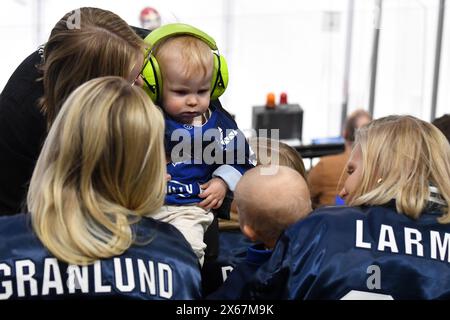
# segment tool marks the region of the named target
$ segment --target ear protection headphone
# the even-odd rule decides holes
[[[157,103],[161,101],[162,93],[162,77],[159,65],[153,54],[153,49],[157,43],[167,38],[179,35],[188,35],[193,36],[201,40],[209,46],[213,52],[214,63],[211,86],[211,100],[215,100],[224,93],[228,83],[228,68],[225,58],[219,54],[217,46],[213,38],[202,31],[190,25],[177,23],[162,26],[152,31],[143,41],[151,46],[146,58],[146,62],[141,73],[143,79],[145,83],[144,89],[149,95],[153,102]]]

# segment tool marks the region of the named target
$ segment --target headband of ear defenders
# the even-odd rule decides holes
[[[167,38],[172,37],[176,35],[190,35],[198,38],[207,44],[213,50],[218,50],[216,43],[213,38],[204,32],[192,26],[186,24],[178,23],[174,23],[172,24],[168,24],[158,28],[151,32],[144,40],[147,43],[153,48],[158,42],[162,41]]]

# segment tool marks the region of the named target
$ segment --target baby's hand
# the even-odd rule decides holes
[[[199,196],[201,198],[205,200],[201,201],[198,205],[206,210],[215,209],[219,208],[222,204],[226,194],[228,188],[226,183],[220,178],[212,178],[211,180],[204,184],[200,186],[203,191]]]

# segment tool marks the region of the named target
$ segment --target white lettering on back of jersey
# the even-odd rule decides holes
[[[152,295],[156,295],[155,269],[153,261],[148,261],[148,269],[146,268],[144,260],[138,259],[138,271],[140,282],[140,291],[143,293],[147,292],[146,287],[147,285],[149,289],[149,293]]]
[[[363,221],[361,220],[356,220],[356,241],[355,245],[356,247],[370,249],[371,247],[371,243],[363,241]]]
[[[61,275],[58,263],[56,258],[45,258],[44,261],[44,267],[42,287],[42,295],[48,295],[51,288],[55,289],[57,294],[63,294],[63,287]]]
[[[107,273],[105,278],[102,272],[106,268],[101,261],[96,261],[91,265],[87,266],[69,265],[66,270],[68,280],[63,284],[63,275],[57,259],[53,257],[44,258],[41,267],[31,260],[16,260],[14,269],[4,262],[0,262],[0,300],[12,298],[17,288],[17,296],[21,297],[43,295],[41,296],[75,294],[78,289],[82,293],[112,293],[112,288],[119,292],[130,292],[138,289],[136,284],[140,284],[140,292],[167,299],[172,298],[174,293],[173,284],[173,271],[168,264],[146,260],[127,258],[112,258],[114,275]],[[92,278],[94,283],[89,283]],[[8,281],[7,277],[12,277]]]
[[[439,232],[435,231],[431,231],[430,234],[430,238],[431,258],[436,259],[437,259],[437,250],[439,250],[439,258],[441,261],[445,261],[445,256],[447,253],[447,261],[450,262],[450,234],[445,232],[444,241],[442,241]]]
[[[412,246],[415,245],[416,247],[417,252],[417,256],[423,257],[423,245],[421,244],[422,238],[422,234],[418,230],[411,228],[404,227],[405,239],[405,253],[411,255],[412,253]],[[414,239],[412,236],[414,233]]]
[[[109,285],[103,285],[102,282],[102,276],[101,263],[100,261],[96,261],[94,264],[94,276],[95,292],[100,293],[104,293],[111,292],[111,286]]]
[[[376,293],[372,292],[368,292],[356,290],[351,290],[351,291],[344,295],[340,300],[394,300],[392,296],[390,295]]]
[[[17,289],[19,297],[25,297],[25,283],[29,283],[30,293],[31,296],[37,296],[38,292],[37,280],[33,278],[35,271],[35,266],[32,260],[28,259],[24,260],[20,260],[16,261],[15,265],[17,282]],[[28,269],[28,272],[25,272],[25,269]]]
[[[0,300],[4,300],[9,299],[12,295],[13,291],[12,286],[12,281],[10,280],[2,280],[0,285],[4,288],[4,292],[0,293]],[[0,266],[0,274],[3,273],[0,277],[0,279],[4,279],[4,277],[11,276],[11,267],[5,263],[1,263]]]
[[[161,263],[158,263],[158,267],[159,289],[159,295],[164,298],[170,299],[172,297],[173,293],[172,271],[169,265]]]
[[[89,293],[89,289],[88,266],[69,265],[67,271],[68,277],[67,282],[67,286],[70,294],[71,293],[75,293],[76,288],[77,289],[81,289],[81,292],[85,293]]]
[[[231,266],[224,266],[220,269],[222,269],[222,274],[223,282],[225,282],[230,273],[233,271],[233,267]]]
[[[450,233],[443,233],[443,235],[437,231],[429,230],[429,244],[424,245],[424,240],[422,232],[413,228],[404,227],[401,229],[397,227],[397,231],[403,230],[403,237],[404,253],[408,255],[415,255],[418,257],[426,257],[437,260],[445,261],[450,263]],[[379,251],[386,251],[386,247],[390,249],[392,253],[399,253],[398,246],[393,227],[392,226],[381,224],[379,232],[378,243],[364,242],[364,220],[356,220],[356,228],[355,232],[356,238],[355,243],[355,247],[360,248],[371,249],[373,243]]]
[[[381,226],[378,245],[378,250],[380,251],[384,251],[386,247],[390,248],[392,252],[397,253],[398,253],[398,249],[395,238],[393,229],[391,226],[382,224]]]
[[[114,258],[114,265],[115,277],[116,287],[119,291],[124,292],[131,292],[135,287],[135,281],[133,269],[132,260],[131,258],[126,258],[125,261],[125,267],[127,278],[128,284],[126,285],[124,284],[121,265],[122,259],[118,258]]]

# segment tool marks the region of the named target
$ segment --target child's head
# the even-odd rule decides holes
[[[306,172],[303,160],[300,154],[292,147],[280,141],[261,137],[257,137],[250,139],[249,143],[252,149],[256,153],[257,161],[257,165],[277,165],[286,166],[291,168],[297,171],[306,180]]]
[[[246,172],[237,185],[235,193],[235,197],[242,232],[253,241],[260,241],[264,243],[267,248],[273,248],[278,238],[285,229],[300,219],[304,218],[312,211],[309,191],[304,178],[296,171],[290,168],[282,166],[271,168],[267,166],[258,166]],[[270,172],[275,174],[268,175],[263,173]]]
[[[157,44],[154,49],[154,53],[159,65],[162,77],[162,106],[166,113],[178,121],[184,123],[189,124],[193,122],[194,118],[198,117],[207,111],[210,102],[211,86],[214,65],[213,54],[210,47],[203,41],[191,35],[181,35],[168,38]]]

